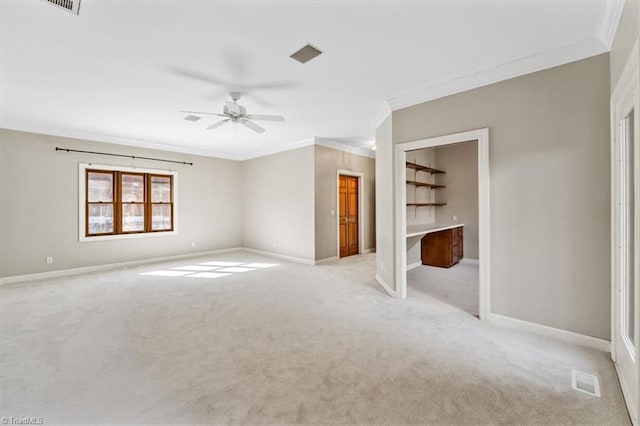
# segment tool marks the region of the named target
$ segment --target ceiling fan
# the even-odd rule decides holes
[[[205,128],[208,130],[212,130],[230,122],[239,123],[252,130],[258,133],[264,133],[265,129],[253,121],[273,121],[280,122],[284,121],[284,117],[276,115],[261,115],[247,114],[246,108],[237,103],[241,96],[240,92],[231,92],[229,95],[233,101],[226,101],[223,110],[222,114],[218,113],[191,111],[178,111],[187,115],[184,120],[196,122],[201,119],[200,115],[210,115],[219,116],[225,118]]]

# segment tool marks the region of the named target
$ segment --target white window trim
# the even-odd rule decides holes
[[[178,235],[178,172],[171,170],[141,168],[99,164],[87,163],[79,163],[79,174],[78,231],[78,242],[91,242],[112,240],[175,236]],[[85,213],[86,199],[86,169],[97,170],[114,171],[171,175],[173,178],[173,230],[165,232],[151,232],[131,234],[106,235],[92,236],[88,237],[85,235],[86,225],[86,217]]]

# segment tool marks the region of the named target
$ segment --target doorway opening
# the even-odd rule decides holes
[[[489,240],[489,132],[487,128],[399,144],[396,145],[396,166],[395,181],[397,198],[395,203],[396,219],[396,296],[400,298],[407,298],[408,271],[421,265],[426,262],[446,267],[459,264],[461,258],[470,257],[470,253],[465,254],[465,240],[471,233],[466,236],[464,226],[456,214],[442,210],[450,217],[443,223],[436,223],[437,209],[446,207],[446,203],[437,192],[443,190],[442,186],[446,186],[436,179],[430,180],[433,175],[446,174],[446,170],[439,170],[434,162],[428,167],[429,151],[424,151],[426,163],[418,163],[412,166],[412,155],[417,158],[416,152],[420,150],[473,143],[476,152],[477,170],[477,218],[477,314],[480,319],[487,319],[490,311],[489,267],[490,263]],[[425,219],[431,222],[412,223],[407,209],[425,208],[431,211],[419,217],[414,213],[418,221]],[[412,181],[415,186],[425,186],[430,190],[421,196],[414,190],[413,198],[407,193]],[[425,178],[418,179],[412,170],[424,167]],[[439,255],[439,260],[427,259],[429,247]],[[475,262],[463,261],[463,265],[475,266]],[[433,269],[436,274],[443,275],[442,269]],[[473,284],[474,279],[472,272],[467,279]],[[423,251],[423,243],[428,246]],[[426,235],[431,236],[423,241]],[[456,268],[460,271],[465,268]]]
[[[407,151],[406,183],[407,261],[407,283],[409,296],[423,294],[475,316],[479,317],[479,274],[478,231],[478,175],[477,140],[453,144]]]
[[[336,215],[337,225],[337,252],[339,258],[347,257],[353,255],[362,253],[363,241],[363,222],[362,218],[363,208],[362,204],[363,200],[362,191],[363,173],[343,170],[337,170],[337,200],[338,214]]]

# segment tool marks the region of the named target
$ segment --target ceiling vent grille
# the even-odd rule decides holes
[[[52,4],[70,12],[77,15],[79,14],[80,0],[43,0],[50,4]]]
[[[303,64],[320,55],[322,51],[315,47],[309,44],[308,44],[303,47],[291,55],[289,56],[293,59]]]

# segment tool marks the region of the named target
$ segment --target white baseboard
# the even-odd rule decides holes
[[[375,278],[379,285],[380,284],[390,296],[395,298],[396,297],[396,293],[391,288],[384,280],[382,277],[377,274],[376,274]]]
[[[307,259],[290,256],[271,252],[254,249],[247,248],[243,248],[244,251],[250,252],[263,255],[277,258],[303,264],[310,265],[315,265],[315,261]]]
[[[611,345],[609,341],[568,331],[513,318],[497,314],[491,313],[488,317],[488,322],[496,325],[530,332],[571,343],[596,349],[605,352],[611,352]]]
[[[364,249],[361,254],[366,254],[375,253],[376,249],[374,248],[370,248],[368,249]]]
[[[320,265],[324,264],[331,263],[338,260],[338,257],[334,256],[334,257],[325,258],[323,259],[317,260],[313,263],[316,265]]]
[[[422,263],[423,262],[420,261],[407,265],[407,271],[414,269],[422,265]]]
[[[131,261],[122,262],[76,268],[58,270],[40,273],[13,276],[0,278],[0,285],[21,282],[31,281],[44,279],[102,271],[146,264],[202,256],[243,250],[241,247],[233,248],[191,253],[178,255],[160,257]]]

